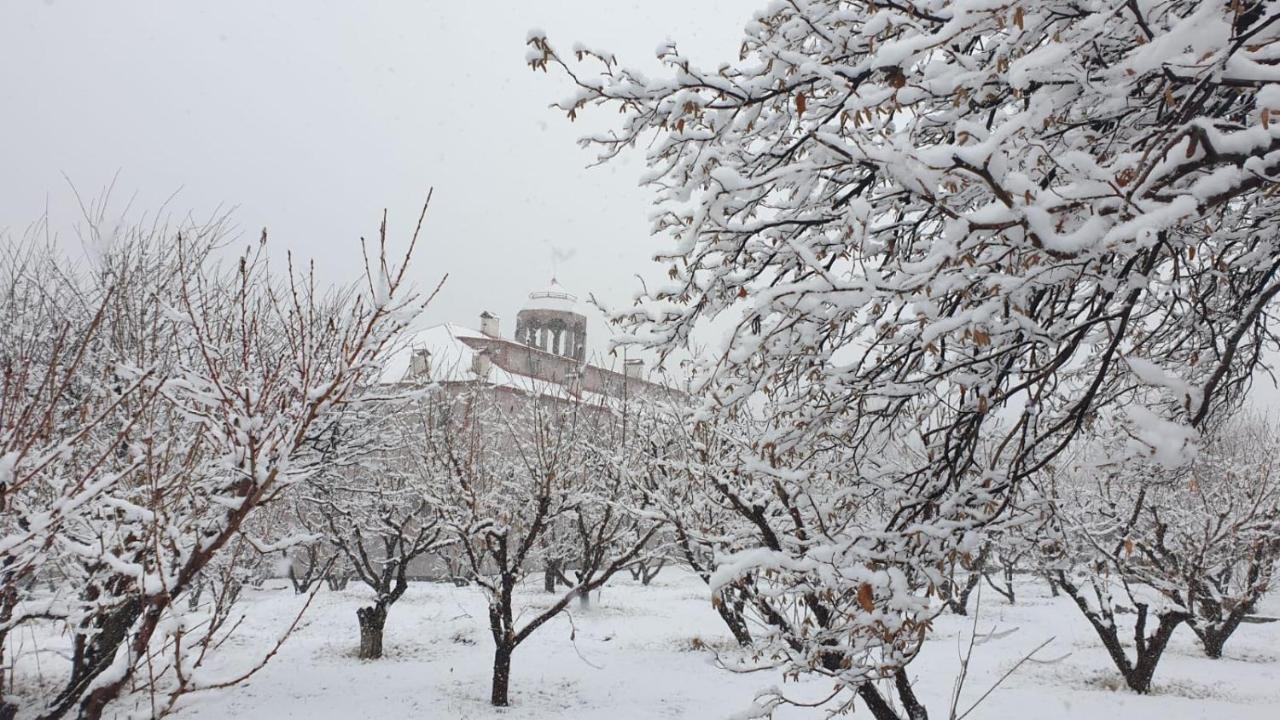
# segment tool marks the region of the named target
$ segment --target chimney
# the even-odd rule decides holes
[[[624,373],[627,378],[640,379],[644,376],[644,363],[642,359],[628,359],[624,361]]]
[[[416,380],[429,378],[430,372],[430,352],[425,348],[413,348],[412,350],[410,367],[407,379]]]
[[[480,329],[483,334],[490,337],[500,338],[499,318],[487,311],[483,311],[480,316],[481,320]]]
[[[475,352],[473,358],[472,370],[478,378],[485,379],[488,377],[492,364],[488,349],[482,349]]]

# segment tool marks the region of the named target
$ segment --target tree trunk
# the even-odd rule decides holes
[[[655,562],[645,563],[638,563],[630,568],[629,572],[634,579],[640,582],[644,586],[648,587],[666,565],[665,560],[659,560]]]
[[[1051,592],[1051,597],[1056,598],[1060,596],[1060,592],[1059,587],[1051,575],[1046,573],[1042,575],[1047,583]]]
[[[113,660],[120,646],[128,641],[128,631],[141,614],[142,606],[138,599],[134,598],[127,601],[119,607],[105,611],[95,619],[91,629],[79,629],[75,634],[71,678],[61,692],[46,717],[62,717],[66,715],[85,691],[86,686],[96,678],[100,677]],[[85,720],[97,720],[112,697],[106,687],[100,687],[81,702],[79,717]]]
[[[491,704],[497,707],[506,707],[509,703],[508,695],[510,676],[511,659],[513,648],[502,645],[496,645],[492,677]]]
[[[1238,627],[1252,606],[1251,602],[1249,605],[1238,608],[1229,613],[1223,622],[1210,624],[1191,623],[1192,629],[1200,639],[1206,656],[1212,659],[1221,659],[1225,643]]]
[[[928,720],[927,710],[917,697],[903,668],[899,668],[894,675],[894,683],[901,702],[909,720]]]
[[[1202,643],[1206,656],[1212,659],[1221,659],[1224,646],[1228,636],[1226,633],[1222,633],[1207,631],[1201,637]]]
[[[1130,689],[1142,694],[1149,692],[1156,667],[1176,627],[1188,618],[1184,613],[1159,613],[1155,615],[1157,626],[1154,634],[1147,636],[1146,629],[1149,613],[1147,605],[1136,602],[1134,634],[1136,660],[1131,663],[1120,640],[1119,629],[1115,623],[1114,615],[1108,611],[1105,615],[1092,611],[1083,593],[1069,580],[1064,572],[1057,571],[1056,585],[1071,598],[1095,630],[1105,648]]]
[[[375,605],[369,607],[357,609],[357,614],[360,631],[360,640],[359,659],[377,659],[383,656],[383,634],[387,612],[385,606]]]
[[[969,598],[980,582],[986,570],[987,560],[991,551],[991,544],[984,544],[976,556],[959,565],[969,572],[965,582],[962,587],[954,582],[954,565],[951,581],[938,588],[940,597],[944,600],[947,606],[953,613],[963,616],[967,615],[967,606]]]
[[[901,720],[900,716],[878,691],[873,683],[867,682],[858,687],[858,693],[869,710],[875,720]]]
[[[0,720],[15,720],[19,708],[14,704],[6,701],[4,697],[6,676],[3,663],[5,643],[7,631],[0,628]],[[0,618],[7,621],[11,615],[11,605],[0,606]],[[6,596],[5,601],[9,600]]]
[[[199,576],[195,582],[193,589],[190,591],[188,599],[188,608],[191,612],[197,610],[204,589],[205,583],[203,576]]]
[[[1157,665],[1176,627],[1185,620],[1185,616],[1177,613],[1157,614],[1157,630],[1150,638],[1144,635],[1145,618],[1147,610],[1145,605],[1137,605],[1139,620],[1135,632],[1135,640],[1138,641],[1137,658],[1132,674],[1126,678],[1131,689],[1144,694],[1150,691],[1151,682]]]
[[[5,643],[8,631],[0,627],[0,720],[14,720],[17,712],[17,706],[6,701],[4,695],[6,684],[6,673],[3,661],[5,653]],[[10,599],[7,595],[0,606],[0,622],[10,620],[12,605],[8,603]]]
[[[722,605],[717,608],[720,615],[740,646],[749,646],[752,642],[752,637],[744,619],[741,614]]]
[[[967,616],[967,608],[968,600],[981,578],[981,573],[974,571],[969,574],[964,586],[957,589],[947,589],[943,597],[948,608],[956,615]]]
[[[1012,567],[1006,567],[1003,572],[1004,584],[1006,591],[1002,593],[1008,600],[1011,605],[1016,604],[1015,586],[1014,583],[1015,579]]]
[[[543,578],[544,584],[544,591],[549,594],[556,592],[556,586],[560,573],[558,561],[548,560],[545,566]]]

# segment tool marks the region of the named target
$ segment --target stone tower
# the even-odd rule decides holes
[[[517,314],[515,340],[551,353],[581,361],[585,361],[586,317],[576,311],[577,297],[568,292],[553,279],[548,288],[530,293],[524,306]]]

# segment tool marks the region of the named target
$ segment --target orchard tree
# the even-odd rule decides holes
[[[617,316],[631,340],[669,352],[686,346],[701,321],[716,318],[733,328],[701,374],[709,414],[730,415],[768,398],[769,424],[745,449],[736,494],[760,552],[742,555],[733,572],[778,578],[769,598],[791,598],[773,620],[775,644],[793,672],[829,674],[882,720],[900,717],[872,681],[891,676],[908,717],[925,717],[902,672],[928,622],[927,594],[963,541],[1002,518],[1019,485],[1052,463],[1099,410],[1123,406],[1148,446],[1201,427],[1237,400],[1270,341],[1274,297],[1280,290],[1276,189],[1280,170],[1280,72],[1274,50],[1280,35],[1280,9],[1264,0],[1033,2],[795,0],[770,3],[748,23],[738,60],[702,68],[671,45],[660,48],[661,75],[626,69],[607,52],[581,47],[564,56],[540,33],[530,34],[528,62],[536,69],[559,69],[575,88],[558,106],[572,118],[591,105],[622,114],[616,129],[583,138],[607,162],[633,147],[644,147],[649,168],[642,181],[655,192],[654,231],[673,240],[657,257],[668,275]],[[1147,384],[1167,391],[1140,403],[1130,389]]]
[[[969,599],[988,571],[992,547],[990,543],[983,541],[975,553],[957,553],[950,559],[948,579],[938,587],[938,594],[949,610],[956,614],[963,616],[968,614]]]
[[[645,494],[646,503],[664,519],[674,556],[709,587],[713,606],[738,644],[745,647],[752,644],[752,636],[746,604],[749,593],[742,588],[752,583],[751,576],[735,576],[730,582],[712,585],[722,560],[742,548],[743,537],[749,543],[751,531],[742,527],[744,520],[732,507],[730,498],[717,490],[721,478],[731,475],[734,439],[752,436],[754,427],[743,419],[729,424],[726,432],[718,432],[708,423],[690,433],[689,408],[677,401],[658,405],[658,422],[647,431]]]
[[[660,525],[634,513],[630,499],[636,482],[633,449],[637,439],[628,432],[624,410],[603,399],[570,399],[537,393],[515,393],[480,382],[464,389],[442,389],[423,403],[415,450],[423,484],[432,485],[448,538],[457,545],[471,578],[488,599],[488,622],[494,645],[491,704],[508,706],[511,664],[514,651],[530,635],[565,610],[575,598],[583,598],[644,556]],[[544,608],[521,608],[518,593],[529,578],[542,573],[548,558],[572,558],[574,583]],[[566,522],[577,529],[554,535],[550,529]]]
[[[287,568],[287,576],[296,594],[306,594],[314,587],[329,580],[337,559],[336,551],[331,550],[329,543],[323,539],[299,542],[293,554],[286,556]]]
[[[1060,472],[1053,472],[1050,494],[1054,524],[1046,544],[1055,584],[1074,602],[1093,629],[1129,688],[1140,693],[1149,692],[1156,668],[1175,630],[1188,618],[1185,605],[1161,592],[1163,584],[1155,578],[1159,571],[1148,566],[1142,554],[1134,555],[1150,527],[1148,514],[1161,505],[1161,497],[1173,492],[1174,481],[1158,466],[1127,455],[1101,439]],[[1124,640],[1134,638],[1132,659]]]
[[[1152,542],[1140,548],[1153,564],[1169,573],[1168,593],[1184,601],[1188,611],[1187,623],[1201,641],[1207,657],[1220,658],[1225,643],[1272,587],[1280,557],[1280,430],[1274,420],[1246,415],[1231,419],[1213,433],[1175,493],[1162,499],[1162,509],[1151,514],[1155,532]]]
[[[371,451],[347,468],[330,468],[308,484],[308,501],[323,520],[322,530],[328,542],[336,546],[350,571],[376,594],[372,605],[356,610],[360,636],[359,657],[363,659],[382,658],[384,629],[389,609],[407,591],[411,564],[439,550],[446,542],[435,500],[412,465],[415,461],[411,448],[418,440],[410,435],[420,426],[399,416],[411,406],[399,404],[379,409],[373,416],[355,420],[374,426],[363,430],[378,439]]]
[[[1269,422],[1242,415],[1214,428],[1191,464],[1173,470],[1127,459],[1114,441],[1099,440],[1088,452],[1052,477],[1050,496],[1057,541],[1049,546],[1051,562],[1058,562],[1054,581],[1077,604],[1132,690],[1148,693],[1159,661],[1174,631],[1184,622],[1199,637],[1208,657],[1220,658],[1224,644],[1269,588],[1280,554],[1280,487],[1276,473],[1275,427]],[[1135,637],[1134,659],[1129,659],[1123,638]],[[1133,630],[1123,627],[1128,609],[1133,611]]]
[[[1020,528],[1000,533],[992,539],[992,549],[984,579],[990,588],[1003,597],[1011,605],[1016,604],[1017,596],[1015,582],[1017,575],[1022,572],[1030,572],[1036,569],[1034,564],[1037,547],[1036,536],[1029,536]],[[1041,577],[1045,578],[1054,597],[1060,592],[1048,576],[1041,572]]]
[[[126,402],[136,413],[156,402],[157,394],[149,373],[133,373],[131,378],[120,377],[110,359],[92,351],[102,342],[106,310],[117,287],[104,287],[98,296],[86,298],[54,271],[54,257],[50,250],[27,241],[8,246],[0,257],[0,356],[4,365],[0,366],[0,720],[13,720],[20,707],[5,697],[19,682],[8,672],[16,665],[17,653],[6,646],[9,635],[23,624],[62,615],[55,601],[42,602],[35,592],[37,582],[59,573],[61,528],[93,504],[101,502],[120,479],[138,470],[138,461],[121,463],[106,473],[98,468],[129,435],[132,425],[111,422]]]
[[[27,623],[48,623],[70,638],[71,652],[61,658],[63,687],[25,703],[33,717],[94,719],[134,711],[166,716],[184,695],[238,683],[275,653],[267,647],[260,662],[232,679],[209,674],[205,664],[237,624],[225,622],[246,565],[279,555],[293,539],[268,533],[253,523],[254,513],[318,470],[323,455],[314,444],[323,426],[346,413],[377,370],[379,357],[422,306],[405,281],[404,266],[388,263],[385,222],[361,286],[326,293],[304,272],[274,273],[266,262],[265,237],[226,264],[217,257],[225,242],[224,225],[142,228],[91,237],[92,258],[78,269],[50,250],[13,260],[3,273],[0,315],[17,320],[4,328],[5,383],[0,438],[5,444],[0,490],[0,569],[7,577],[0,637]],[[55,576],[61,581],[48,595],[7,598],[10,575],[19,580]],[[221,589],[203,598],[191,597],[205,583]],[[4,687],[28,685],[9,676]]]

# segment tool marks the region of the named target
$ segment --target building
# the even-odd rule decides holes
[[[433,383],[458,389],[485,386],[516,396],[556,397],[568,401],[653,397],[670,392],[666,386],[651,380],[641,359],[621,359],[607,367],[604,362],[592,363],[587,360],[587,320],[574,296],[553,280],[548,288],[531,293],[517,314],[514,338],[503,337],[499,317],[487,311],[481,314],[478,330],[447,322],[412,335],[405,348],[392,356],[383,374],[388,381],[399,383]]]

